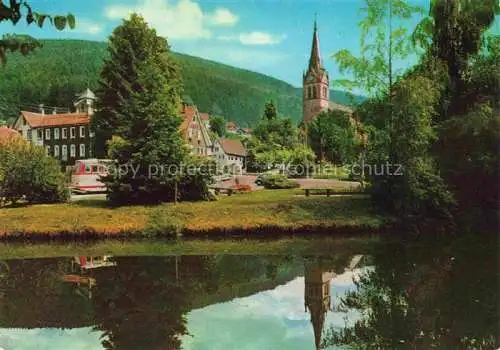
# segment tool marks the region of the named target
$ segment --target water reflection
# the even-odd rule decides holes
[[[330,257],[258,256],[101,257],[88,256],[69,258],[13,260],[0,262],[0,346],[6,350],[21,349],[181,349],[189,350],[225,349],[331,349],[341,345],[368,348],[420,348],[437,347],[466,348],[464,339],[476,339],[490,346],[497,343],[494,331],[498,324],[495,304],[498,297],[493,249],[483,246],[480,254],[473,250],[464,249],[451,257],[448,245],[422,246],[412,247],[401,244],[380,244],[370,255],[336,254]],[[426,335],[436,325],[448,331],[439,331],[433,344],[418,335],[423,331]],[[466,262],[475,261],[478,269],[473,276]]]

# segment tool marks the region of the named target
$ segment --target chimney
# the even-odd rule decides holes
[[[45,114],[44,104],[40,104],[39,106],[40,110],[40,112],[42,115],[46,115]]]
[[[53,111],[53,115],[57,114],[57,107],[54,107]]]

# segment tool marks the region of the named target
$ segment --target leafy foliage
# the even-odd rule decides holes
[[[344,61],[344,66],[374,80],[378,73],[384,71],[390,82],[389,86],[365,79],[358,80],[366,88],[374,91],[373,98],[362,103],[356,111],[364,125],[369,142],[363,154],[364,160],[372,167],[378,164],[403,165],[403,173],[400,177],[393,174],[371,175],[372,191],[378,204],[403,218],[414,218],[449,217],[456,198],[464,212],[479,214],[477,209],[484,210],[498,201],[493,188],[498,187],[493,179],[499,175],[493,163],[498,163],[498,157],[493,149],[499,138],[498,126],[499,94],[498,77],[500,73],[498,36],[488,33],[498,6],[489,1],[481,2],[436,0],[431,2],[430,17],[422,19],[412,36],[413,44],[424,48],[425,52],[419,64],[409,70],[403,76],[392,75],[392,71],[381,64],[378,70],[360,61]],[[368,28],[380,28],[375,24],[381,21],[389,5],[389,15],[402,15],[405,19],[408,13],[395,10],[400,6],[408,6],[399,1],[367,1],[366,18],[360,25],[363,33]],[[383,40],[376,35],[374,46],[368,47],[381,57],[391,57]],[[397,41],[390,42],[389,49],[396,49],[394,53],[402,55],[408,52],[408,48],[398,52]]]
[[[53,16],[33,11],[28,1],[22,0],[10,0],[6,5],[3,0],[0,0],[0,23],[7,21],[15,25],[24,17],[28,26],[34,23],[42,29],[46,22],[50,22],[58,30],[64,30],[67,26],[74,30],[76,23],[76,18],[71,14],[64,16]],[[42,45],[30,37],[26,36],[4,35],[0,41],[0,64],[6,64],[6,53],[19,51],[25,56],[36,48]]]
[[[294,181],[287,179],[287,177],[283,175],[266,175],[262,177],[262,186],[263,186],[267,189],[287,189],[298,188],[299,184]]]
[[[214,116],[210,116],[210,130],[214,133],[219,137],[223,137],[226,133],[226,121],[223,116],[216,115],[212,115]]]
[[[423,12],[420,7],[410,5],[403,0],[364,0],[365,6],[359,10],[364,16],[359,25],[361,30],[360,43],[361,55],[357,57],[346,49],[341,50],[333,55],[339,65],[340,73],[353,73],[353,80],[337,80],[339,84],[351,90],[358,88],[365,89],[371,96],[387,94],[396,78],[401,75],[401,71],[394,69],[393,63],[398,59],[402,60],[408,57],[412,50],[410,38],[405,27],[392,28],[396,19],[403,21],[410,19],[416,13]]]
[[[257,124],[252,133],[252,137],[246,141],[246,147],[248,151],[248,159],[247,168],[251,170],[255,170],[259,171],[266,170],[270,167],[294,165],[299,166],[308,167],[314,162],[315,156],[311,149],[303,145],[299,140],[299,128],[295,126],[290,118],[279,117],[275,115],[274,105],[268,103],[266,107],[268,112]]]
[[[348,114],[342,111],[334,110],[320,113],[308,127],[308,139],[312,148],[320,160],[320,161],[327,160],[336,164],[349,164],[357,160],[359,156],[361,143],[356,128]]]
[[[437,137],[432,122],[436,102],[439,98],[439,91],[429,79],[417,76],[404,79],[395,86],[393,91],[394,135],[389,144],[388,155],[389,162],[394,166],[402,166],[402,174],[391,173],[386,169],[382,175],[373,177],[374,186],[373,191],[376,200],[386,203],[390,209],[403,217],[408,218],[420,215],[430,218],[436,215],[440,217],[449,217],[453,199],[444,182],[439,175],[433,158],[430,153],[432,145]]]
[[[60,169],[60,166],[56,159],[45,154],[45,149],[31,144],[21,139],[14,139],[0,146],[0,200],[16,203],[21,200],[31,203],[50,203],[66,201],[69,197],[69,191],[67,185],[66,178]]]

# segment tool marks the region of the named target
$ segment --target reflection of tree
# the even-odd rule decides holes
[[[324,346],[337,345],[348,345],[356,348],[375,349],[435,348],[458,349],[468,348],[485,349],[497,348],[499,340],[495,338],[499,326],[498,315],[498,295],[497,254],[498,245],[493,242],[496,238],[484,237],[465,237],[445,242],[427,242],[421,245],[406,243],[382,244],[373,255],[374,269],[364,274],[356,284],[356,290],[347,294],[340,303],[343,310],[354,309],[360,312],[361,316],[353,325],[343,329],[331,329],[324,341]]]
[[[0,327],[17,328],[52,327],[70,328],[87,326],[92,323],[91,309],[89,301],[83,298],[75,297],[74,289],[62,280],[63,276],[71,270],[71,260],[64,259],[39,259],[13,260],[2,262],[2,278],[0,278],[0,321]]]
[[[107,349],[180,349],[180,336],[187,334],[184,315],[189,309],[189,303],[197,289],[197,279],[189,277],[204,269],[204,257],[182,257],[182,262],[176,265],[176,257],[158,258],[148,257],[138,258],[116,258],[117,266],[111,271],[96,276],[98,286],[94,295],[97,318],[97,329],[103,331],[103,346]]]

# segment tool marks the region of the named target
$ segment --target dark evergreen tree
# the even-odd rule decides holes
[[[173,196],[173,180],[168,178],[158,170],[160,166],[179,165],[185,157],[186,151],[179,129],[181,122],[179,115],[182,87],[177,67],[169,53],[169,47],[165,39],[157,36],[156,31],[149,28],[141,16],[134,14],[113,31],[109,44],[110,59],[106,60],[101,73],[100,89],[98,91],[99,111],[92,117],[92,126],[96,132],[97,154],[102,157],[105,153],[105,144],[114,136],[117,141],[111,143],[107,155],[114,159],[122,166],[127,165],[126,174],[111,174],[106,180],[110,194],[110,199],[116,202],[155,202],[167,200]]]
[[[270,120],[274,120],[277,119],[277,109],[273,102],[271,101],[266,103],[265,108],[264,115],[264,119]]]

